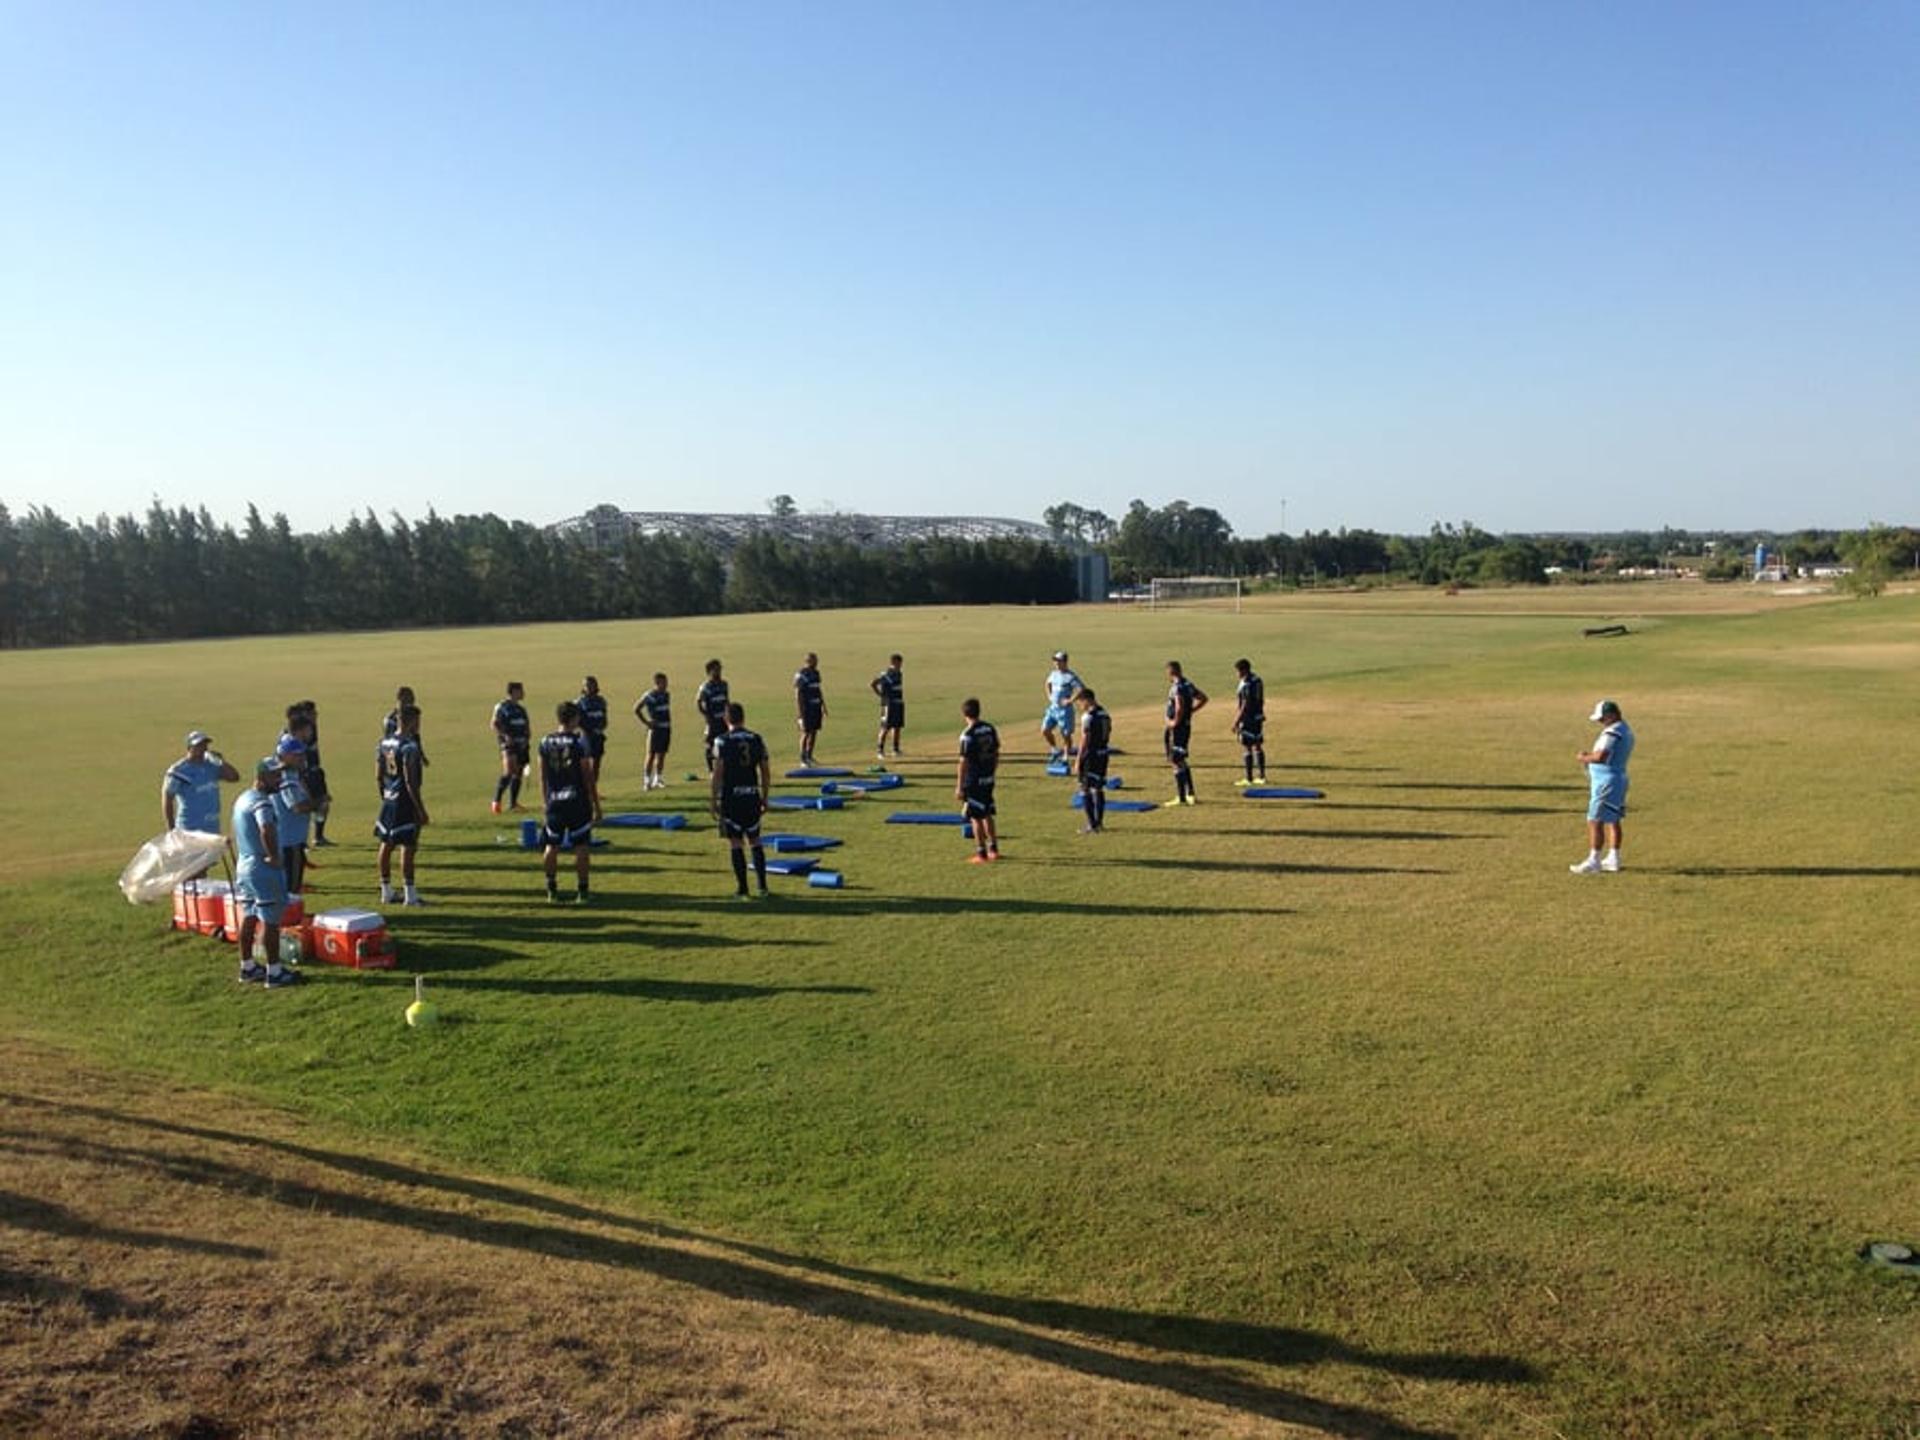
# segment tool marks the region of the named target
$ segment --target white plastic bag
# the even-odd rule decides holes
[[[220,835],[188,830],[168,830],[144,844],[128,863],[119,878],[119,888],[131,904],[150,903],[169,897],[179,883],[204,873],[218,859],[227,844]]]

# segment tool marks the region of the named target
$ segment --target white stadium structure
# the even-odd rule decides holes
[[[887,547],[917,540],[949,539],[973,542],[1004,538],[1062,544],[1046,526],[1034,522],[994,517],[944,516],[891,516],[845,513],[784,515],[627,511],[608,503],[547,527],[557,534],[575,537],[597,547],[614,547],[631,535],[671,535],[704,541],[724,554],[752,536],[766,534],[806,542],[843,541],[864,547]]]

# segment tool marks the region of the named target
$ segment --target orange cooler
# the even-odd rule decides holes
[[[224,892],[224,939],[237,942],[244,911],[244,901],[221,881]],[[296,893],[289,896],[283,909],[280,923],[283,930],[300,934],[304,929],[306,920],[302,895]]]
[[[202,879],[184,882],[177,886],[173,895],[173,928],[211,936],[223,933],[227,922],[227,906],[231,887],[226,880]]]

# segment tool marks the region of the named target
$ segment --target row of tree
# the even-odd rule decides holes
[[[1859,562],[1858,548],[1866,536],[1875,536],[1871,552],[1891,568],[1920,567],[1920,533],[1909,527],[1874,526],[1859,532],[1807,530],[1779,536],[1756,532],[1629,531],[1585,536],[1494,534],[1468,522],[1435,524],[1426,535],[1389,535],[1363,528],[1240,539],[1219,512],[1180,500],[1157,508],[1135,499],[1119,521],[1067,501],[1048,508],[1042,518],[1063,544],[1096,548],[1107,555],[1117,584],[1141,584],[1154,577],[1203,574],[1279,578],[1287,581],[1350,580],[1368,575],[1433,585],[1546,583],[1553,574],[1621,573],[1685,565],[1718,580],[1751,574],[1750,557],[1762,540],[1789,565]]]
[[[863,550],[847,544],[804,546],[758,536],[726,558],[707,544],[672,536],[631,535],[610,549],[491,515],[386,520],[369,513],[320,534],[295,534],[283,514],[267,519],[252,508],[240,529],[216,522],[206,511],[155,505],[145,514],[74,523],[40,506],[17,518],[0,504],[0,648],[329,630],[476,625],[884,604],[1017,602],[1052,603],[1074,599],[1072,559],[1059,546],[1013,541],[916,543],[890,550]]]

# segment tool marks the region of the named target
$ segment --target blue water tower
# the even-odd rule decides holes
[[[1756,576],[1765,570],[1768,558],[1768,551],[1765,542],[1757,543],[1754,558],[1754,569]]]

